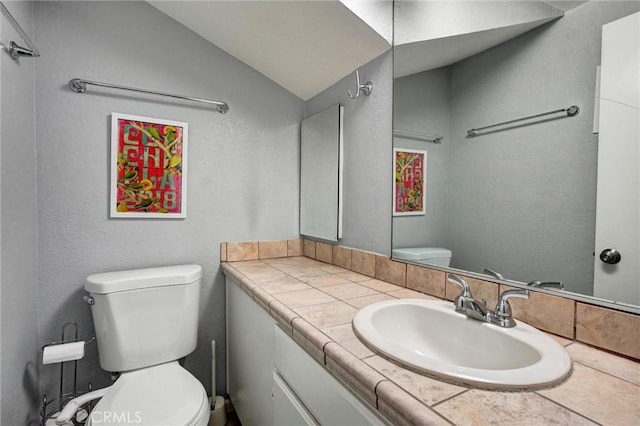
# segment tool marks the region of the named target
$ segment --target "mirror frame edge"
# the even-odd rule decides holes
[[[558,291],[532,287],[518,281],[504,280],[500,280],[493,277],[476,272],[436,265],[429,265],[397,258],[391,256],[391,260],[402,263],[440,271],[447,273],[453,273],[496,284],[526,289],[532,291],[563,298],[618,311],[638,315],[640,315],[640,306],[629,305],[618,302],[601,299],[591,296],[587,296],[572,292]]]

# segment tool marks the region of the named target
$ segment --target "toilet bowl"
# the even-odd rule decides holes
[[[398,259],[426,265],[449,266],[451,261],[452,253],[450,249],[435,247],[417,247],[415,248],[397,248],[392,250],[392,257]]]
[[[203,426],[208,424],[210,409],[208,398],[204,389],[198,380],[175,361],[168,363],[123,373],[108,390],[89,415],[88,426],[105,426],[114,424],[160,426]]]

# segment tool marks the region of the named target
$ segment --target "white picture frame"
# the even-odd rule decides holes
[[[186,218],[187,199],[187,173],[188,123],[179,121],[116,113],[111,113],[111,135],[110,218],[125,218],[182,219]]]
[[[393,148],[393,216],[413,216],[426,214],[426,175],[427,151],[410,149]]]

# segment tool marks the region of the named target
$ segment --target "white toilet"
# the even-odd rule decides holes
[[[397,248],[392,250],[392,257],[398,259],[427,265],[448,266],[450,265],[452,254],[451,250],[445,248],[431,247],[418,247],[414,248]]]
[[[203,269],[198,265],[182,265],[96,274],[87,278],[85,288],[93,298],[92,310],[101,367],[105,370],[120,373],[119,378],[109,387],[91,412],[87,425],[95,426],[121,424],[144,425],[199,426],[208,424],[210,407],[206,393],[201,383],[176,361],[196,349],[200,285]]]

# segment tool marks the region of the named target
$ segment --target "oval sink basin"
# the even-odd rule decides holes
[[[456,312],[452,302],[418,299],[400,299],[371,304],[358,311],[353,320],[353,328],[357,336],[372,350],[413,370],[455,383],[490,389],[525,390],[544,388],[560,382],[570,374],[572,366],[571,359],[565,349],[553,339],[536,329],[519,321],[514,328],[503,328],[473,319]]]

